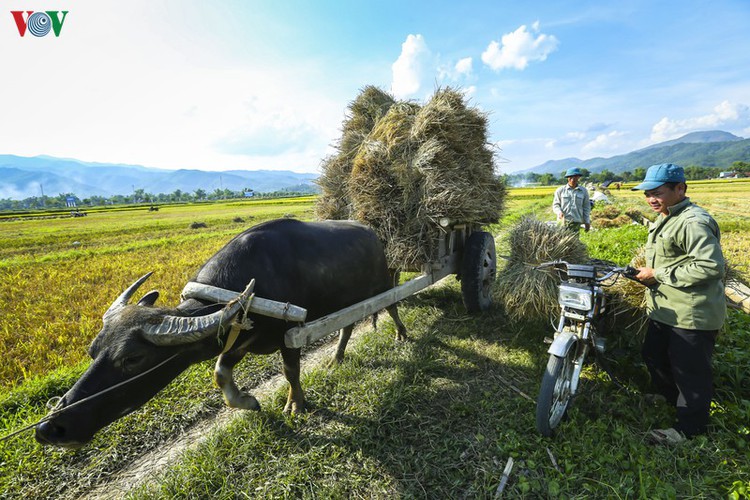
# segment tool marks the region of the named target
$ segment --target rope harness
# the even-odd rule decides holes
[[[164,365],[178,356],[181,353],[176,353],[165,360],[145,371],[141,373],[101,391],[78,401],[63,408],[58,409],[54,409],[44,417],[38,421],[25,427],[0,438],[0,442],[33,428],[70,409],[94,399],[141,378]],[[58,404],[55,408],[60,405]]]

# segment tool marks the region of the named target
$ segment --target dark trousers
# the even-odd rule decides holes
[[[656,390],[666,398],[668,402],[676,406],[677,423],[674,427],[688,436],[705,433],[708,421],[711,399],[713,395],[712,364],[711,360],[718,330],[686,330],[650,320],[642,350],[642,355],[651,375],[651,379]]]

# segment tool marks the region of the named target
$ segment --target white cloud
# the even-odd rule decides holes
[[[456,62],[444,63],[439,63],[440,55],[438,54],[430,60],[437,63],[435,70],[435,81],[439,85],[446,81],[453,83],[466,84],[466,82],[475,80],[473,73],[473,57],[468,57],[462,58]]]
[[[622,151],[627,145],[625,140],[623,140],[627,134],[621,131],[614,130],[604,134],[600,134],[594,139],[583,146],[581,151],[588,154],[599,154],[616,153]]]
[[[516,31],[503,35],[500,43],[493,40],[482,54],[481,58],[484,63],[494,70],[498,71],[506,68],[525,69],[531,61],[545,61],[547,56],[557,48],[559,41],[555,36],[539,33],[539,22],[537,21],[531,26],[531,31],[527,31],[526,25],[520,26]]]
[[[567,133],[561,138],[548,141],[544,146],[548,149],[553,149],[559,146],[566,146],[576,144],[586,140],[587,136],[586,132],[575,131]]]
[[[712,113],[697,117],[684,119],[672,119],[664,117],[652,127],[651,142],[661,142],[676,138],[690,132],[720,128],[729,128],[733,130],[747,129],[750,125],[750,107],[741,103],[735,103],[725,100],[715,107]]]
[[[455,66],[455,70],[459,75],[463,75],[467,76],[471,74],[472,70],[472,64],[473,62],[471,57],[468,57],[461,59],[457,62]]]
[[[409,34],[403,44],[401,53],[397,60],[392,64],[392,79],[391,92],[398,98],[403,98],[414,95],[422,89],[422,84],[425,79],[425,69],[431,57],[430,51],[424,39],[421,34]]]

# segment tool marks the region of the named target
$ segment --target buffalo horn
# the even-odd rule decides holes
[[[146,280],[151,276],[152,272],[148,272],[131,285],[115,300],[102,317],[106,320],[116,313],[126,305],[127,305],[131,297]]]
[[[235,318],[241,309],[245,308],[252,296],[255,280],[252,280],[241,294],[231,301],[221,310],[208,315],[195,317],[165,316],[160,324],[144,327],[144,336],[151,343],[162,346],[187,344],[198,341],[216,334],[220,328],[224,327]]]

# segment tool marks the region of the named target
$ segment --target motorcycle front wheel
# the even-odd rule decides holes
[[[572,397],[571,386],[574,370],[574,362],[577,349],[573,345],[564,357],[550,355],[546,370],[543,377],[537,402],[536,415],[536,425],[538,432],[547,437],[552,436],[554,429],[558,426],[566,411]]]

